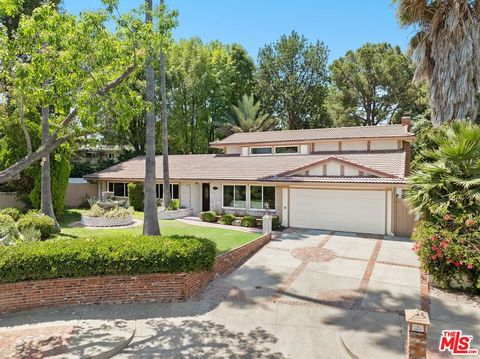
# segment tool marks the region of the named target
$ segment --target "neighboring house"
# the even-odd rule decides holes
[[[74,161],[81,162],[87,162],[95,166],[99,161],[106,160],[112,160],[117,162],[119,157],[125,149],[129,149],[124,146],[114,145],[115,146],[107,145],[97,145],[93,146],[89,145],[81,145],[75,153]]]
[[[411,231],[412,219],[401,197],[409,170],[410,147],[415,135],[409,131],[409,118],[404,118],[401,125],[354,127],[245,133],[236,133],[222,140],[211,143],[211,147],[223,150],[224,154],[170,155],[170,173],[174,198],[179,198],[183,206],[193,208],[195,212],[211,210],[226,213],[262,215],[266,205],[280,217],[282,225],[286,226],[366,233],[408,235]],[[114,191],[116,196],[127,196],[127,183],[132,182],[142,182],[144,178],[145,157],[138,157],[84,177],[97,183],[99,195],[102,191]],[[160,156],[157,161],[157,197],[162,197],[162,162]]]

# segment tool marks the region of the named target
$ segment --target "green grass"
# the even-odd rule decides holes
[[[217,252],[222,253],[228,251],[259,237],[259,233],[250,233],[227,229],[204,227],[186,224],[175,220],[160,220],[161,235],[172,236],[176,235],[185,236],[194,236],[209,239],[215,242],[217,246]],[[81,220],[81,213],[85,211],[81,209],[72,209],[67,211],[61,216],[57,217],[62,230],[58,237],[65,238],[80,238],[84,237],[95,238],[100,238],[108,235],[109,236],[117,234],[121,235],[128,234],[138,235],[142,233],[142,226],[124,229],[96,229],[74,228],[69,228],[67,224]],[[143,212],[134,212],[134,219],[143,219]]]

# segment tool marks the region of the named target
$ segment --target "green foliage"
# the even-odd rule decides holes
[[[32,229],[40,231],[42,240],[48,239],[52,236],[57,232],[55,226],[53,219],[45,215],[37,213],[30,212],[25,215],[17,221],[17,226],[20,232],[22,233],[28,229]]]
[[[0,226],[2,226],[7,225],[7,226],[15,223],[15,220],[8,214],[4,213],[0,213]]]
[[[253,95],[243,95],[242,99],[238,101],[237,106],[232,106],[232,112],[228,117],[226,123],[220,124],[220,130],[222,134],[227,135],[240,132],[253,132],[273,130],[276,125],[276,120],[267,114],[263,114],[261,110],[261,106],[260,102],[255,102]]]
[[[217,221],[217,217],[215,212],[213,211],[206,211],[208,212],[203,212],[201,213],[201,217],[202,221],[207,222],[213,223]]]
[[[70,175],[70,151],[64,147],[63,148],[55,152],[55,155],[51,156],[51,177],[52,189],[51,187],[52,195],[52,202],[54,210],[57,215],[62,214],[64,210],[65,199]],[[41,171],[39,170],[36,174],[34,187],[29,196],[33,208],[40,209],[41,201]]]
[[[477,211],[476,215],[467,213],[457,217],[446,215],[442,218],[438,218],[434,221],[423,220],[418,223],[412,236],[414,243],[414,251],[418,254],[422,267],[426,270],[434,277],[437,282],[446,287],[452,286],[452,281],[460,282],[463,287],[468,287],[468,282],[473,283],[473,290],[480,291],[480,257],[479,246],[480,232],[479,227],[480,221],[480,217]],[[461,283],[466,278],[467,282]]]
[[[81,277],[103,275],[131,275],[147,273],[173,273],[199,271],[212,268],[216,254],[216,246],[212,241],[194,237],[125,236],[113,236],[101,238],[64,239],[39,242],[35,242],[0,248],[0,283],[8,283],[29,280]]]
[[[407,179],[410,185],[407,195],[407,200],[412,208],[421,214],[423,218],[430,220],[446,214],[457,216],[466,213],[477,214],[480,206],[480,126],[464,122],[455,122],[435,131],[430,138],[434,148],[428,148],[422,152],[423,162],[418,165],[416,171]]]
[[[294,31],[290,34],[282,36],[277,42],[266,46],[259,51],[258,60],[258,70],[256,76],[257,84],[256,93],[267,113],[279,119],[281,126],[285,129],[292,129],[326,127],[330,122],[324,108],[324,104],[327,91],[327,66],[328,50],[324,43],[319,41],[312,43]]]
[[[368,43],[354,51],[350,50],[342,57],[334,61],[330,67],[331,79],[333,84],[328,99],[328,108],[336,126],[371,125],[377,125],[381,123],[393,123],[398,122],[401,116],[406,115],[414,116],[426,112],[427,107],[426,93],[422,93],[412,82],[414,69],[410,57],[402,53],[398,46],[394,47],[386,43],[373,44]],[[424,99],[423,103],[417,100],[420,96]]]
[[[21,241],[25,243],[36,242],[41,240],[41,232],[38,230],[32,227],[26,227],[21,234]]]
[[[144,208],[144,188],[143,184],[137,183],[129,183],[128,186],[128,195],[130,207],[131,205],[135,211],[138,211],[143,212]]]
[[[276,230],[280,228],[280,218],[277,216],[273,216],[272,219],[272,230]]]
[[[172,199],[171,198],[170,203],[167,208],[167,210],[178,210],[180,207],[180,200],[178,199]]]
[[[100,218],[121,219],[125,219],[133,215],[133,208],[125,208],[118,206],[115,208],[106,210],[102,208],[96,204],[91,207],[91,209],[84,212],[85,216]]]
[[[255,227],[256,225],[256,218],[253,216],[247,215],[243,217],[242,216],[241,222],[241,226],[246,227]]]
[[[236,219],[235,215],[231,214],[225,214],[221,217],[220,222],[221,224],[228,225],[232,225],[233,221]]]
[[[7,215],[11,217],[14,221],[18,221],[19,220],[21,216],[21,211],[16,208],[5,208],[0,210],[0,214]]]
[[[1,246],[6,246],[15,244],[18,240],[20,235],[15,223],[8,223],[4,224],[0,224],[0,253],[1,251]]]

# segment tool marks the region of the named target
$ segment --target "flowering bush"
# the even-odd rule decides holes
[[[475,291],[480,291],[480,215],[465,214],[454,217],[450,214],[445,214],[442,218],[432,221],[423,220],[419,222],[412,236],[414,243],[413,250],[418,254],[422,267],[432,275],[437,282],[446,287],[452,287],[459,286],[465,289],[469,287]]]

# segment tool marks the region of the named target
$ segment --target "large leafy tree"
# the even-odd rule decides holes
[[[295,31],[288,35],[284,35],[276,42],[260,49],[258,57],[258,69],[256,77],[257,85],[256,91],[265,109],[269,114],[278,118],[283,128],[288,129],[296,129],[314,127],[326,127],[329,123],[324,106],[325,99],[327,92],[327,66],[328,50],[324,43],[319,41],[312,43]]]
[[[446,125],[429,134],[428,146],[421,153],[423,162],[417,165],[415,170],[409,179],[410,186],[408,192],[407,199],[413,210],[423,215],[425,219],[429,220],[435,217],[440,217],[447,214],[478,213],[480,205],[480,127],[471,123],[455,121],[450,125]]]
[[[411,40],[411,46],[414,51],[413,57],[416,68],[414,78],[418,83],[428,79],[429,91],[429,100],[432,111],[432,121],[435,126],[457,119],[466,119],[475,120],[477,113],[477,104],[476,97],[478,89],[480,72],[480,30],[479,26],[480,2],[475,0],[395,0],[398,4],[398,17],[402,26],[416,26],[418,31]]]
[[[386,43],[372,44],[368,43],[354,51],[349,51],[342,57],[334,61],[330,67],[332,86],[328,101],[328,109],[336,125],[376,125],[394,122],[404,115],[415,116],[426,111],[424,106],[415,107],[418,98],[422,95],[420,89],[413,85],[412,80],[414,70],[410,58],[403,54],[398,46],[394,47]]]
[[[255,102],[253,95],[244,95],[241,100],[238,101],[237,105],[232,106],[231,114],[228,117],[226,123],[220,123],[220,132],[225,135],[229,135],[233,133],[244,132],[249,132],[268,131],[273,129],[276,125],[276,120],[269,115],[262,112],[260,102]]]

